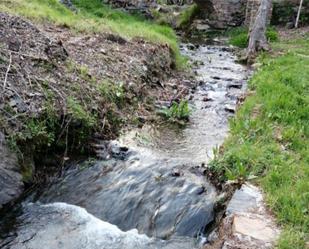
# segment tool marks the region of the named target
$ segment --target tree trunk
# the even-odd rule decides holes
[[[272,6],[272,1],[270,0],[261,0],[261,1],[257,14],[255,21],[253,25],[250,30],[249,44],[247,50],[247,60],[250,64],[255,58],[257,54],[257,52],[264,50],[269,50],[269,45],[266,36],[266,30],[269,18],[269,16]]]
[[[300,17],[301,9],[303,4],[303,0],[300,0],[300,3],[297,15],[297,18],[295,24],[295,28],[298,28],[299,19]]]

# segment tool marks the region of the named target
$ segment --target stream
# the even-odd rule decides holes
[[[238,64],[232,50],[228,47],[217,45],[201,45],[183,44],[181,47],[183,54],[189,56],[192,61],[197,61],[195,69],[199,85],[191,94],[190,103],[191,109],[190,122],[182,129],[169,126],[155,127],[148,126],[128,132],[121,136],[118,141],[102,142],[97,146],[103,160],[90,160],[68,169],[60,179],[24,200],[20,207],[2,221],[2,227],[11,227],[0,235],[0,249],[49,249],[53,248],[78,249],[103,249],[111,248],[142,249],[155,248],[178,249],[199,248],[207,242],[207,235],[215,219],[215,207],[220,198],[216,188],[205,178],[205,168],[213,156],[213,151],[222,144],[228,133],[228,120],[234,114],[238,99],[245,91],[248,74],[246,67]]]

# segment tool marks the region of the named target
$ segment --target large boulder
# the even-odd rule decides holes
[[[0,131],[0,153],[1,157],[0,164],[0,209],[5,204],[16,198],[20,195],[23,190],[23,186],[22,177],[19,171],[17,160],[15,153],[11,152],[7,146],[4,135]]]

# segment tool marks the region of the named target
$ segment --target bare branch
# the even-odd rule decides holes
[[[4,82],[3,87],[3,93],[5,91],[7,84],[8,75],[11,68],[12,60],[12,53],[10,53],[10,58],[8,67],[6,71]]]

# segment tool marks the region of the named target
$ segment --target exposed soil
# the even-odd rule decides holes
[[[57,153],[61,154],[60,158],[67,160],[70,150],[83,150],[89,142],[89,138],[96,134],[105,139],[116,137],[121,128],[133,124],[141,125],[148,120],[153,120],[156,104],[162,101],[172,101],[184,97],[188,92],[193,80],[186,80],[187,76],[176,71],[171,51],[167,45],[154,44],[137,39],[128,41],[118,36],[110,34],[77,34],[64,27],[59,27],[48,25],[37,27],[22,18],[0,12],[0,78],[2,83],[0,105],[0,129],[17,148],[22,150],[22,155],[29,154],[30,162],[22,164],[31,164],[33,151],[40,151],[44,153],[55,147],[59,147]],[[112,88],[102,92],[101,85],[107,82],[105,87]],[[82,117],[76,118],[76,113]],[[33,174],[28,170],[27,175]],[[36,160],[41,159],[36,156]]]

